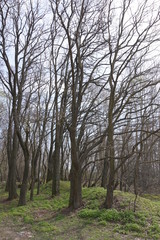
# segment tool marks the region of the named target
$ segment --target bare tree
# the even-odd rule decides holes
[[[115,1],[109,1],[105,9],[106,15],[106,24],[108,24],[108,28],[105,35],[110,54],[107,60],[109,69],[108,70],[109,103],[108,116],[108,155],[110,167],[109,168],[109,181],[107,187],[107,194],[105,202],[105,208],[111,208],[113,203],[113,195],[115,176],[115,144],[114,135],[117,128],[124,123],[128,113],[126,111],[127,107],[130,103],[130,101],[135,101],[136,94],[144,89],[157,84],[158,80],[153,76],[153,71],[156,71],[155,63],[151,62],[149,66],[147,64],[147,56],[150,57],[150,51],[152,50],[152,46],[156,41],[156,31],[159,21],[159,14],[155,7],[147,1],[142,1],[132,12],[132,2],[128,1],[118,2],[118,8],[115,8]],[[148,23],[144,24],[144,20],[146,17],[146,13],[149,19]],[[149,8],[153,10],[149,14],[147,12]],[[133,88],[136,84],[137,89]],[[144,76],[149,76],[144,79]]]
[[[25,126],[21,122],[22,117],[26,112],[22,112],[21,109],[23,101],[23,97],[25,92],[30,85],[33,84],[32,73],[32,68],[35,64],[41,54],[45,49],[45,40],[43,37],[44,31],[44,27],[42,21],[44,14],[40,9],[38,1],[32,3],[31,1],[26,3],[22,0],[17,2],[13,1],[8,2],[6,1],[1,1],[0,5],[1,29],[0,36],[1,40],[0,53],[5,66],[4,74],[0,76],[3,84],[8,90],[12,98],[12,107],[14,124],[18,139],[21,147],[23,151],[25,162],[23,179],[21,188],[19,201],[19,205],[23,205],[26,204],[26,198],[27,184],[29,168],[29,151],[28,147],[29,131],[27,125],[27,120]],[[27,99],[25,108],[27,109],[29,101],[29,98]]]

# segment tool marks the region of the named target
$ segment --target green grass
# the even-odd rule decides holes
[[[134,239],[137,237],[141,239],[153,239],[157,240],[160,239],[160,195],[145,195],[142,197],[138,197],[136,207],[136,213],[133,212],[133,205],[135,197],[133,194],[116,191],[114,193],[114,208],[109,210],[103,209],[103,204],[107,191],[100,187],[94,188],[83,188],[83,201],[84,205],[82,209],[72,212],[67,211],[69,196],[69,190],[70,186],[68,182],[61,182],[61,193],[58,197],[51,198],[51,183],[47,183],[41,187],[40,196],[35,194],[33,202],[29,201],[29,191],[27,197],[27,206],[17,207],[18,199],[9,202],[5,201],[0,201],[0,235],[4,226],[8,227],[11,222],[13,226],[12,231],[18,232],[22,229],[25,228],[32,232],[33,236],[33,239],[40,240],[55,239],[62,240],[81,239],[98,240],[123,239],[125,234],[125,239]],[[7,199],[7,194],[3,191],[4,186],[0,188],[0,195],[2,200]]]
[[[58,232],[59,229],[52,224],[48,222],[44,221],[39,221],[37,225],[34,225],[33,229],[37,231],[38,232],[47,232],[45,233],[54,232]]]

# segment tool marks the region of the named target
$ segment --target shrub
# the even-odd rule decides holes
[[[33,217],[29,216],[24,216],[24,222],[27,223],[32,224],[34,221]]]
[[[153,239],[158,240],[160,235],[160,227],[157,223],[153,223],[155,224],[151,225],[148,231],[148,235]]]
[[[99,218],[101,214],[101,211],[99,210],[88,209],[84,209],[82,210],[77,214],[82,218],[86,218],[86,219],[90,218],[95,219],[95,218]]]
[[[108,209],[110,210],[105,210],[101,213],[100,220],[110,221],[114,221],[115,222],[120,221],[120,213],[115,209]]]
[[[57,231],[58,229],[58,228],[54,226],[47,222],[43,221],[39,222],[35,227],[34,225],[34,228],[36,231],[45,232]]]
[[[119,212],[120,218],[120,220],[124,223],[132,223],[136,221],[135,217],[135,213],[129,210],[125,210],[127,211],[123,211]]]
[[[124,229],[127,231],[133,231],[139,233],[141,232],[141,227],[136,223],[127,223],[126,225],[125,223]]]

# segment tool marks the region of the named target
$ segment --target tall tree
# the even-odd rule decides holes
[[[21,121],[26,113],[26,111],[21,111],[23,101],[23,97],[29,86],[33,83],[33,78],[31,81],[32,72],[32,68],[35,64],[41,54],[45,49],[45,40],[43,37],[44,31],[44,27],[42,21],[44,17],[44,11],[41,10],[38,1],[33,2],[16,1],[12,1],[8,2],[4,0],[0,4],[1,29],[0,36],[1,40],[0,43],[0,54],[5,66],[4,74],[1,78],[2,83],[8,90],[12,98],[12,107],[14,124],[16,133],[21,147],[23,151],[25,163],[24,170],[23,179],[21,188],[19,201],[19,205],[23,205],[26,204],[26,197],[27,185],[29,169],[29,150],[28,145],[29,133],[27,125],[27,120],[25,125]],[[29,100],[28,98],[24,109],[27,109]]]
[[[70,137],[71,147],[71,168],[70,179],[71,183],[69,207],[73,208],[77,208],[81,206],[82,202],[82,191],[81,187],[82,171],[82,163],[85,157],[82,153],[82,142],[86,128],[86,123],[92,115],[95,107],[95,102],[101,92],[103,87],[99,87],[94,97],[90,99],[86,96],[91,94],[92,88],[91,84],[96,84],[96,81],[102,81],[102,75],[98,75],[97,73],[103,63],[104,55],[103,51],[104,46],[104,42],[99,21],[101,5],[99,7],[94,3],[88,0],[78,1],[72,0],[70,4],[66,2],[60,3],[59,1],[55,1],[55,7],[58,17],[60,25],[63,29],[64,34],[66,38],[63,48],[68,50],[70,79],[69,86],[69,99],[70,105],[68,118],[66,122]],[[86,100],[88,101],[85,107],[84,104]],[[95,54],[99,54],[97,60]],[[88,27],[86,27],[86,23],[88,23]]]
[[[147,57],[150,58],[150,52],[152,49],[152,45],[155,44],[156,39],[156,34],[155,29],[157,28],[159,21],[159,14],[154,4],[150,5],[149,1],[143,1],[133,8],[133,1],[125,1],[117,3],[119,4],[115,8],[115,1],[109,1],[104,11],[106,12],[106,23],[108,27],[106,34],[106,40],[108,44],[108,48],[110,53],[107,62],[109,68],[108,71],[109,103],[108,116],[108,144],[109,172],[109,181],[107,187],[107,193],[105,203],[105,208],[111,208],[113,203],[113,195],[115,176],[115,142],[114,137],[115,129],[118,124],[123,124],[126,107],[130,104],[130,100],[134,101],[134,96],[145,88],[147,88],[153,84],[157,85],[157,80],[151,80],[151,76],[155,68],[155,64],[153,61],[148,67],[146,63]],[[143,24],[146,14],[149,20],[147,24]],[[134,89],[134,85],[138,85],[138,89]],[[153,11],[148,12],[149,8]],[[146,78],[142,78],[145,74]]]

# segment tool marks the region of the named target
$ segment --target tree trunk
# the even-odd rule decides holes
[[[82,206],[82,195],[81,178],[81,172],[79,168],[79,170],[74,167],[73,164],[72,164],[70,176],[70,181],[71,185],[70,188],[70,192],[69,207],[72,209],[77,209]]]
[[[59,151],[59,147],[57,147],[57,149],[55,151],[55,157],[53,163],[53,169],[52,184],[52,197],[58,195],[59,195],[60,191],[60,164]]]
[[[61,158],[60,171],[60,178],[63,182],[65,180],[65,176],[64,165],[65,162],[64,155],[63,142],[61,145]]]
[[[41,182],[40,177],[41,163],[42,154],[40,149],[40,153],[38,165],[38,178],[37,191],[37,195],[39,195],[40,190],[40,186]]]
[[[41,143],[40,141],[38,148],[36,149],[36,153],[33,153],[32,165],[31,172],[31,187],[30,200],[33,201],[34,189],[36,178],[36,173],[37,163],[40,156],[41,148]]]
[[[54,151],[53,153],[51,148],[49,153],[48,160],[48,165],[47,174],[47,178],[46,182],[48,182],[52,180],[53,176],[53,162],[55,153]]]
[[[104,206],[106,206],[104,207],[108,209],[112,208],[113,202],[113,196],[114,184],[113,186],[112,182],[109,182],[107,186],[107,194]]]
[[[91,187],[92,183],[92,176],[95,169],[95,163],[94,163],[92,168],[91,171],[89,178],[88,185],[88,187]]]
[[[113,203],[113,199],[114,183],[115,173],[115,169],[114,164],[115,166],[114,151],[114,131],[113,118],[114,100],[114,91],[111,87],[111,92],[109,105],[108,122],[108,145],[107,143],[108,150],[109,168],[109,181],[107,187],[107,192],[106,199],[104,205],[107,209],[113,208],[112,207]]]
[[[53,169],[52,186],[52,197],[58,195],[60,191],[60,153],[61,137],[63,136],[60,136],[60,132],[61,130],[59,125],[57,124],[56,128],[56,132],[55,147],[55,152],[53,164]]]
[[[32,163],[31,175],[31,179],[30,192],[30,200],[33,201],[34,190],[36,175],[36,165],[35,164],[37,163],[34,162],[34,158],[32,161],[35,163]]]
[[[8,174],[6,183],[5,188],[5,192],[8,192],[9,190],[9,171],[8,169]]]
[[[81,182],[82,178],[81,165],[79,161],[79,157],[77,151],[76,137],[75,128],[73,128],[70,130],[71,148],[71,158],[72,162],[71,164],[70,181],[71,185],[70,188],[70,192],[69,207],[72,209],[76,209],[82,206],[82,187]]]
[[[107,187],[107,193],[106,197],[105,204],[104,204],[107,209],[113,208],[112,207],[113,203],[113,199],[114,183],[114,179],[115,175],[114,170],[114,157],[111,157],[110,162],[110,166],[109,181]]]
[[[20,195],[19,199],[18,206],[21,206],[26,205],[26,198],[28,183],[29,166],[29,154],[26,154],[25,159],[25,163],[23,177],[22,183],[20,191]]]
[[[104,162],[103,170],[102,174],[102,178],[101,187],[105,188],[106,190],[107,186],[107,180],[108,176],[109,164],[108,159],[105,159]]]
[[[15,158],[9,167],[9,176],[8,189],[9,191],[8,200],[12,200],[18,197],[17,191],[16,180],[16,161]]]
[[[123,170],[123,166],[122,164],[120,171],[120,186],[119,187],[121,192],[123,189],[123,174],[124,174]]]
[[[12,152],[9,153],[8,151],[8,161],[9,168],[7,184],[6,188],[8,188],[9,195],[8,196],[8,200],[12,200],[18,197],[17,191],[16,180],[16,162],[18,147],[18,141],[16,133],[16,130],[14,130],[13,138],[13,142],[9,144],[11,144],[11,147],[7,150]]]

